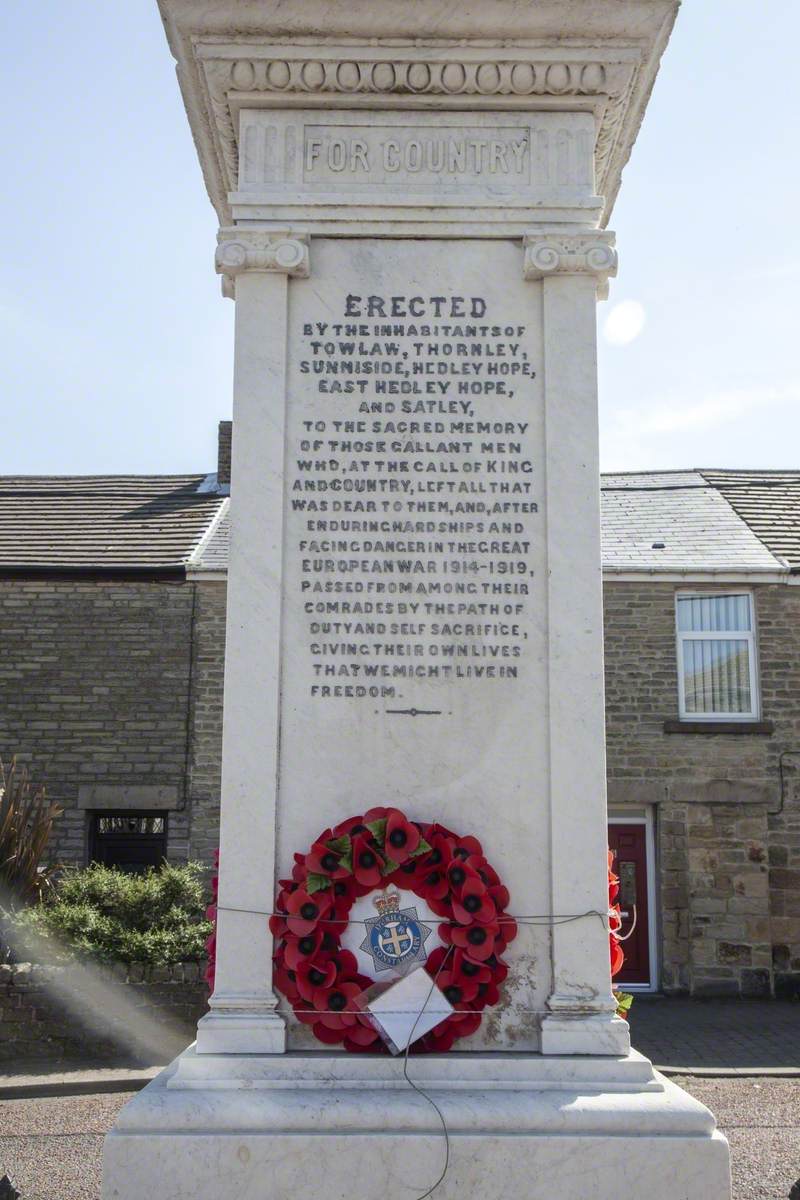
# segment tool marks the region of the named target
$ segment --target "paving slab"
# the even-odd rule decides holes
[[[634,1046],[668,1074],[800,1077],[800,1004],[791,1002],[744,1000],[706,1000],[638,995],[635,999],[630,1013],[631,1035]]]

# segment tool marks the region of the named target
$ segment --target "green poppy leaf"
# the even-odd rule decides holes
[[[325,843],[328,848],[333,852],[339,855],[347,855],[351,853],[352,849],[351,839],[348,834],[344,836],[330,840]]]
[[[383,818],[366,823],[366,827],[372,834],[374,838],[379,845],[383,845],[385,839],[385,835],[387,820]]]

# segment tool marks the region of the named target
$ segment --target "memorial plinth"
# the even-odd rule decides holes
[[[224,713],[221,853],[215,990],[195,1044],[124,1109],[105,1146],[104,1198],[123,1200],[150,1193],[174,1200],[217,1189],[239,1197],[415,1198],[437,1182],[448,1132],[449,1164],[436,1194],[607,1197],[634,1183],[656,1198],[727,1200],[728,1150],[708,1111],[656,1073],[630,1046],[627,1024],[616,1015],[609,970],[595,309],[617,267],[614,238],[604,227],[678,6],[671,0],[447,6],[431,0],[398,5],[160,1],[209,194],[221,220],[215,265],[236,308],[232,506]],[[295,978],[273,974],[273,937],[267,926],[279,883],[319,834],[376,805],[474,837],[508,889],[517,935],[502,952],[509,969],[498,998],[454,1052],[411,1057],[405,1077],[402,1059],[331,1049],[282,996]],[[394,877],[394,909],[425,927],[421,958],[446,941],[435,897],[428,908]],[[353,907],[347,952],[365,957],[368,899]],[[399,951],[407,926],[388,926]]]

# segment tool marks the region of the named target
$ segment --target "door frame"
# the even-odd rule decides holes
[[[647,880],[649,969],[650,984],[624,983],[622,990],[638,993],[653,993],[659,991],[659,959],[657,935],[658,927],[655,840],[655,806],[649,804],[632,808],[631,815],[624,815],[621,806],[614,806],[614,814],[607,817],[608,825],[643,825],[645,829],[645,851]]]

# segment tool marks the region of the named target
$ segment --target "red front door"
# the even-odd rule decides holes
[[[609,846],[614,854],[613,870],[620,878],[619,906],[622,912],[622,936],[627,935],[636,922],[632,934],[623,943],[625,961],[622,970],[614,979],[615,985],[634,984],[650,984],[650,965],[646,826],[642,824],[614,824],[609,825],[608,832]]]

